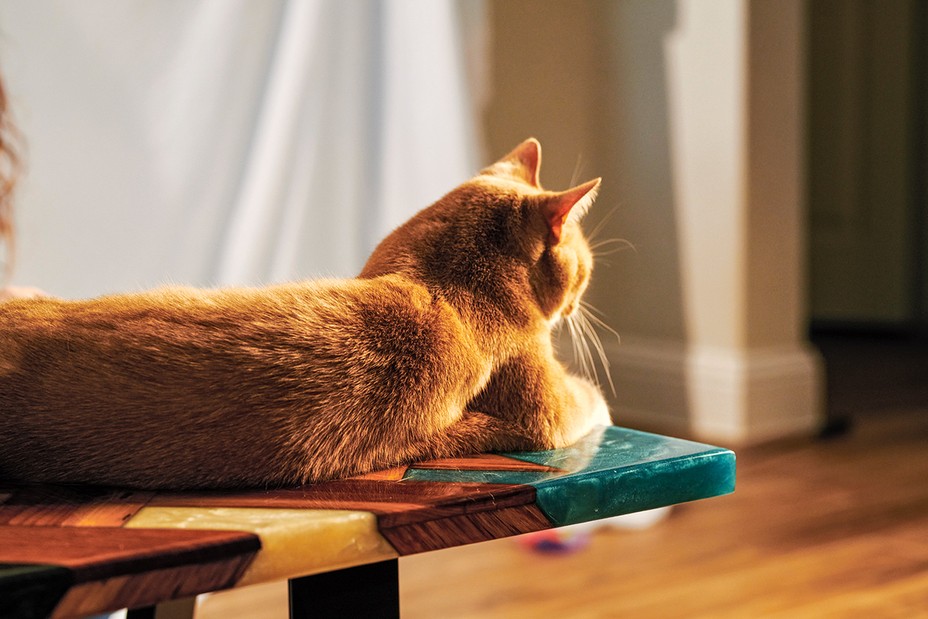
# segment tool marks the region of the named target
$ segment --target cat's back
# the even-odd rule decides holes
[[[295,442],[307,441],[299,453],[311,451],[309,445],[342,445],[344,428],[360,428],[359,444],[374,444],[384,425],[370,421],[375,416],[402,414],[419,400],[419,409],[435,411],[435,400],[460,405],[478,389],[488,365],[472,351],[466,330],[450,306],[421,286],[397,275],[371,279],[318,281],[256,289],[203,290],[179,288],[75,302],[45,299],[0,304],[0,473],[12,478],[66,481],[98,480],[127,485],[223,485],[249,479],[252,470],[295,470],[281,458],[293,458]],[[122,460],[122,469],[111,473],[113,457]]]
[[[405,348],[432,349],[444,340],[466,337],[459,320],[447,304],[436,299],[423,287],[403,277],[387,276],[372,279],[322,280],[258,288],[205,289],[167,288],[136,294],[118,295],[83,301],[66,301],[49,298],[0,303],[0,381],[18,378],[34,386],[57,370],[103,376],[116,381],[119,374],[164,372],[175,366],[189,373],[213,367],[227,373],[231,362],[261,365],[345,364],[343,357],[379,352],[385,354]]]

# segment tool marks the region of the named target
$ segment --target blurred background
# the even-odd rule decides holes
[[[617,423],[731,445],[739,452],[739,489],[732,496],[680,507],[647,529],[604,528],[584,547],[560,556],[538,556],[508,540],[403,559],[403,612],[410,617],[589,617],[928,616],[928,345],[928,126],[926,114],[928,8],[919,0],[639,0],[225,1],[5,0],[0,6],[0,63],[17,124],[25,139],[27,172],[16,195],[18,250],[14,282],[77,298],[174,282],[199,285],[249,284],[318,276],[351,276],[386,232],[530,135],[543,143],[542,183],[553,189],[601,175],[604,187],[587,223],[606,244],[588,297],[622,338],[601,334],[615,391],[608,393]],[[274,587],[211,596],[201,607],[203,616],[260,616],[280,612],[286,595]]]

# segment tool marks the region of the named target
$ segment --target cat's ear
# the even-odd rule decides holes
[[[538,140],[532,137],[524,141],[509,153],[484,171],[487,174],[513,177],[523,181],[536,188],[540,188],[539,176],[541,161],[541,146]]]
[[[563,226],[571,216],[576,222],[584,216],[596,198],[601,182],[601,178],[597,178],[580,185],[562,192],[556,193],[545,199],[541,208],[549,227],[549,240],[553,245],[561,240]]]

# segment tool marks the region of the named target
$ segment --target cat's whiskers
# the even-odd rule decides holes
[[[593,381],[598,385],[600,385],[599,373],[596,367],[590,345],[590,340],[587,334],[587,328],[583,320],[582,314],[578,312],[577,317],[578,330],[581,335],[582,346],[588,363],[589,371]]]
[[[576,312],[569,316],[565,316],[563,321],[569,330],[574,356],[575,365],[582,375],[598,385],[602,385],[593,353],[594,351],[613,395],[617,394],[611,374],[611,366],[597,329],[604,329],[616,337],[617,341],[621,341],[619,334],[597,315],[602,313],[588,303],[581,300]]]
[[[582,354],[580,344],[581,338],[579,334],[577,325],[575,324],[573,316],[566,316],[563,321],[567,326],[569,331],[575,365],[579,366],[579,369],[585,377],[590,378],[585,359]]]
[[[619,333],[605,322],[601,317],[605,317],[605,314],[585,301],[580,301],[581,311],[585,314],[586,318],[595,325],[607,331],[616,337],[617,342],[621,344],[621,337]]]
[[[576,322],[580,336],[581,346],[584,351],[592,381],[593,380],[597,385],[600,385],[599,374],[593,358],[589,340],[583,320],[582,314],[578,312],[576,316]]]
[[[595,314],[601,317],[605,318],[605,313],[586,301],[581,299],[580,301],[580,305],[591,313]]]
[[[609,371],[608,362],[597,335],[592,331],[592,327],[585,320],[581,310],[564,319],[569,328],[574,349],[575,362],[581,374],[595,384],[600,385],[599,375],[590,345],[590,341],[594,342],[594,346],[606,373],[608,381],[614,393],[614,389]]]
[[[614,207],[600,219],[586,236],[588,243],[592,243],[595,242],[598,236],[603,230],[605,225],[615,214],[618,211],[619,207],[618,205]]]
[[[595,323],[605,327],[618,337],[618,334],[581,305],[577,314],[578,319],[578,323],[586,337],[588,353],[590,343],[596,351],[612,393],[615,397],[616,391],[611,375],[609,359],[600,338],[593,325]],[[592,357],[589,363],[593,364]]]
[[[579,346],[581,351],[581,357],[584,361],[585,373],[589,379],[599,385],[599,379],[595,364],[594,364],[592,355],[583,326],[581,313],[577,312],[573,317],[574,323],[577,329]]]
[[[598,378],[596,374],[595,367],[592,365],[588,347],[585,341],[582,330],[578,322],[575,314],[570,317],[570,323],[572,326],[572,336],[575,342],[577,351],[577,357],[582,375],[591,381],[598,384]]]
[[[612,238],[590,243],[589,248],[595,259],[610,255],[617,252],[630,249],[637,253],[637,247],[631,242],[625,239],[619,238]],[[598,251],[604,247],[611,248],[604,251]]]

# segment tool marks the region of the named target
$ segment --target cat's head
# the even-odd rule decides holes
[[[450,291],[463,289],[518,303],[531,303],[552,323],[577,311],[580,299],[589,283],[593,265],[592,255],[579,222],[592,204],[600,185],[598,178],[564,191],[554,192],[543,189],[539,181],[541,147],[537,139],[531,138],[457,188],[389,235],[373,253],[361,275],[365,278],[392,272],[412,271],[430,283]]]
[[[589,283],[593,266],[593,258],[580,224],[581,220],[594,202],[602,180],[598,178],[564,191],[554,192],[543,189],[540,183],[541,145],[535,138],[529,138],[504,157],[482,171],[472,182],[480,185],[495,202],[492,207],[508,213],[512,220],[509,232],[529,263],[529,281],[539,307],[549,320],[556,320],[563,316],[569,316],[576,312],[582,295]]]

